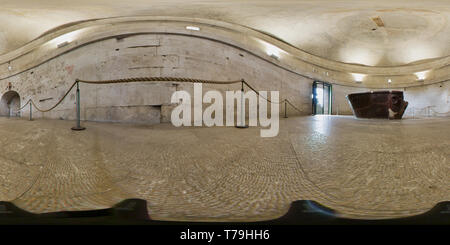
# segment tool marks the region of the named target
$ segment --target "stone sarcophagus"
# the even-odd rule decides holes
[[[401,119],[407,107],[408,102],[404,101],[403,92],[401,91],[372,91],[374,92],[356,93],[347,95],[347,98],[355,116],[358,118],[372,118],[395,119]]]

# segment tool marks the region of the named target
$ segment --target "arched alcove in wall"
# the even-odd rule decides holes
[[[19,94],[15,91],[8,91],[2,95],[0,102],[0,116],[16,117],[20,116],[20,112],[18,111],[20,108],[20,98]]]

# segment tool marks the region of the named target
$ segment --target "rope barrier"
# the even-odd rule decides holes
[[[25,104],[20,108],[19,109],[14,111],[15,113],[19,112],[28,105],[31,101],[31,99],[29,99],[26,104]]]
[[[270,103],[279,104],[283,103],[284,101],[284,100],[280,102],[281,101],[275,102],[274,102],[270,100],[269,99],[264,97],[260,95],[260,93],[251,86],[244,80],[242,82],[249,88],[254,91],[257,95],[263,98]]]
[[[297,111],[302,112],[298,108],[293,105],[288,99],[276,102],[264,97],[260,95],[261,94],[243,79],[231,81],[218,81],[199,79],[184,78],[170,77],[137,77],[135,78],[130,78],[110,80],[92,81],[77,79],[70,87],[66,92],[62,98],[54,105],[48,109],[42,109],[38,107],[32,99],[30,99],[18,110],[15,112],[19,112],[31,103],[30,108],[30,121],[31,119],[31,106],[34,106],[38,111],[43,112],[48,112],[54,109],[62,103],[62,102],[76,85],[79,83],[94,84],[109,84],[122,83],[145,82],[176,82],[191,83],[214,84],[218,84],[227,85],[231,84],[242,83],[242,90],[244,84],[253,91],[259,96],[263,98],[270,103],[279,104],[283,103],[288,104]],[[79,108],[79,91],[77,88],[77,111]]]
[[[73,88],[77,83],[77,82],[78,81],[74,82],[64,95],[55,105],[50,108],[45,110],[41,109],[37,106],[36,105],[32,99],[31,102],[36,109],[41,112],[47,112],[52,110],[58,106],[67,96]]]
[[[303,112],[296,107],[287,99],[285,99],[280,102],[281,101],[277,102],[271,101],[270,99],[266,98],[265,97],[260,95],[260,93],[244,80],[242,82],[249,88],[254,91],[257,95],[263,98],[270,103],[279,104],[286,103],[290,105],[293,108],[299,112]]]
[[[300,112],[302,111],[293,105],[290,101],[286,99],[280,102],[275,102],[265,97],[260,95],[259,92],[243,79],[234,81],[217,81],[198,79],[183,78],[169,77],[140,77],[136,78],[117,79],[113,80],[91,81],[76,79],[77,83],[78,82],[90,84],[103,84],[120,83],[124,83],[139,82],[148,81],[153,82],[151,81],[179,82],[194,83],[217,84],[227,84],[244,83],[247,87],[255,92],[259,96],[263,98],[270,103],[279,104],[286,102],[296,110]]]
[[[302,111],[293,105],[289,100],[285,99],[285,103],[286,102],[290,105],[296,110],[299,112],[303,112]]]
[[[444,112],[439,112],[432,108],[437,106],[427,106],[422,108],[417,108],[413,107],[411,108],[413,116],[414,117],[416,116],[416,112],[426,112],[421,115],[417,115],[420,116],[431,117],[433,114],[433,116],[437,114],[438,115],[449,115],[450,113],[450,111]]]
[[[142,82],[151,82],[155,81],[164,82],[178,82],[195,83],[216,84],[233,84],[237,83],[244,82],[244,80],[230,81],[214,81],[210,80],[194,79],[186,78],[166,77],[140,77],[136,78],[132,78],[120,79],[112,80],[94,81],[90,81],[78,79],[76,79],[76,82],[78,82],[90,84],[102,84],[121,83]]]
[[[95,81],[91,81],[78,79],[73,83],[64,95],[55,105],[48,109],[42,109],[38,107],[32,99],[29,99],[19,110],[15,111],[17,113],[24,109],[27,105],[31,103],[38,111],[43,112],[48,112],[54,109],[59,105],[60,105],[70,92],[74,88],[76,84],[80,83],[93,84],[109,84],[122,83],[145,82],[179,82],[192,83],[215,84],[222,84],[224,85],[240,83],[245,84],[249,89],[253,91],[259,96],[263,98],[270,103],[276,104],[280,104],[285,103],[285,117],[286,115],[286,105],[289,104],[292,108],[301,113],[302,111],[295,106],[287,99],[280,101],[273,101],[263,96],[261,96],[259,92],[243,79],[239,80],[231,81],[218,81],[199,79],[184,78],[170,77],[139,77],[135,78],[130,78],[110,80]],[[432,111],[436,114],[449,114],[450,112],[438,112],[429,106],[430,107],[418,108],[412,108],[414,115],[416,110],[420,110],[419,111],[428,109],[428,111]],[[30,114],[30,121],[31,119],[31,112]],[[30,113],[31,111],[31,106],[30,107]]]
[[[444,112],[438,112],[436,111],[432,108],[429,109],[432,111],[433,111],[433,113],[442,115],[446,114],[444,115],[450,114],[450,111]]]

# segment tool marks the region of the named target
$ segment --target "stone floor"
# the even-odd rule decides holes
[[[27,210],[38,213],[65,210],[80,210],[106,208],[126,198],[136,197],[146,199],[150,216],[154,219],[165,220],[191,220],[250,221],[276,218],[284,214],[292,201],[300,199],[311,199],[337,210],[342,216],[358,218],[381,218],[407,216],[424,212],[440,201],[450,200],[450,118],[407,119],[400,121],[370,120],[360,120],[344,116],[317,116],[281,119],[279,136],[272,138],[259,138],[260,128],[237,129],[232,127],[199,128],[195,127],[176,128],[169,124],[146,126],[85,122],[87,130],[78,132],[70,130],[72,121],[42,120],[29,121],[16,118],[0,118],[0,200],[10,201]]]

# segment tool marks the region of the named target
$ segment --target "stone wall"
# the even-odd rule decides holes
[[[6,92],[7,85],[10,81],[13,90],[19,93],[22,105],[31,98],[43,109],[49,108],[57,102],[77,78],[85,80],[102,80],[135,77],[162,76],[183,77],[223,81],[244,79],[259,91],[275,90],[280,91],[280,100],[289,99],[300,111],[288,107],[288,115],[311,115],[311,100],[312,80],[275,65],[249,52],[224,43],[205,38],[184,35],[166,34],[142,34],[127,37],[111,38],[85,45],[58,56],[34,68],[0,81],[0,88],[4,88],[2,94]],[[171,110],[174,106],[170,101],[172,93],[177,90],[185,90],[194,93],[192,84],[169,82],[141,83],[96,85],[80,84],[81,96],[81,114],[82,120],[152,124],[169,121]],[[448,111],[448,82],[441,87],[434,85],[407,89],[405,96],[412,106],[434,105],[437,111]],[[73,90],[63,102],[53,111],[44,113],[33,111],[34,117],[70,120],[75,119],[75,90]],[[366,91],[368,89],[337,85],[333,85],[333,114],[352,114],[345,97],[348,93]],[[218,85],[204,84],[203,92],[213,89],[223,92],[227,90],[240,90],[240,84],[232,85]],[[28,116],[28,107],[21,112],[24,117]],[[280,106],[280,114],[284,114],[284,106]]]
[[[13,89],[19,93],[22,105],[32,98],[42,110],[53,106],[77,78],[87,80],[103,80],[133,77],[162,76],[182,77],[224,81],[244,79],[258,90],[280,90],[280,99],[287,98],[302,111],[289,110],[289,115],[309,115],[311,106],[310,94],[312,81],[278,67],[247,52],[222,43],[206,39],[181,35],[160,35],[151,34],[109,39],[89,44],[59,56],[41,65],[12,77],[1,81],[0,84],[4,89],[10,81]],[[80,83],[81,99],[81,118],[85,120],[114,122],[153,123],[168,121],[172,106],[170,102],[171,94],[177,90],[185,90],[192,93],[193,85],[189,83],[160,82],[94,85]],[[55,110],[43,113],[34,111],[33,116],[37,118],[67,119],[71,120],[75,119],[75,88]],[[203,92],[213,89],[220,91],[240,89],[240,84],[232,85],[218,85],[204,84]],[[23,116],[28,116],[28,107],[21,112]]]
[[[405,94],[405,98],[409,103],[407,110],[405,112],[405,117],[412,117],[445,116],[450,116],[450,82],[446,82],[438,83],[433,85],[429,85],[422,87],[412,87],[404,89]]]

